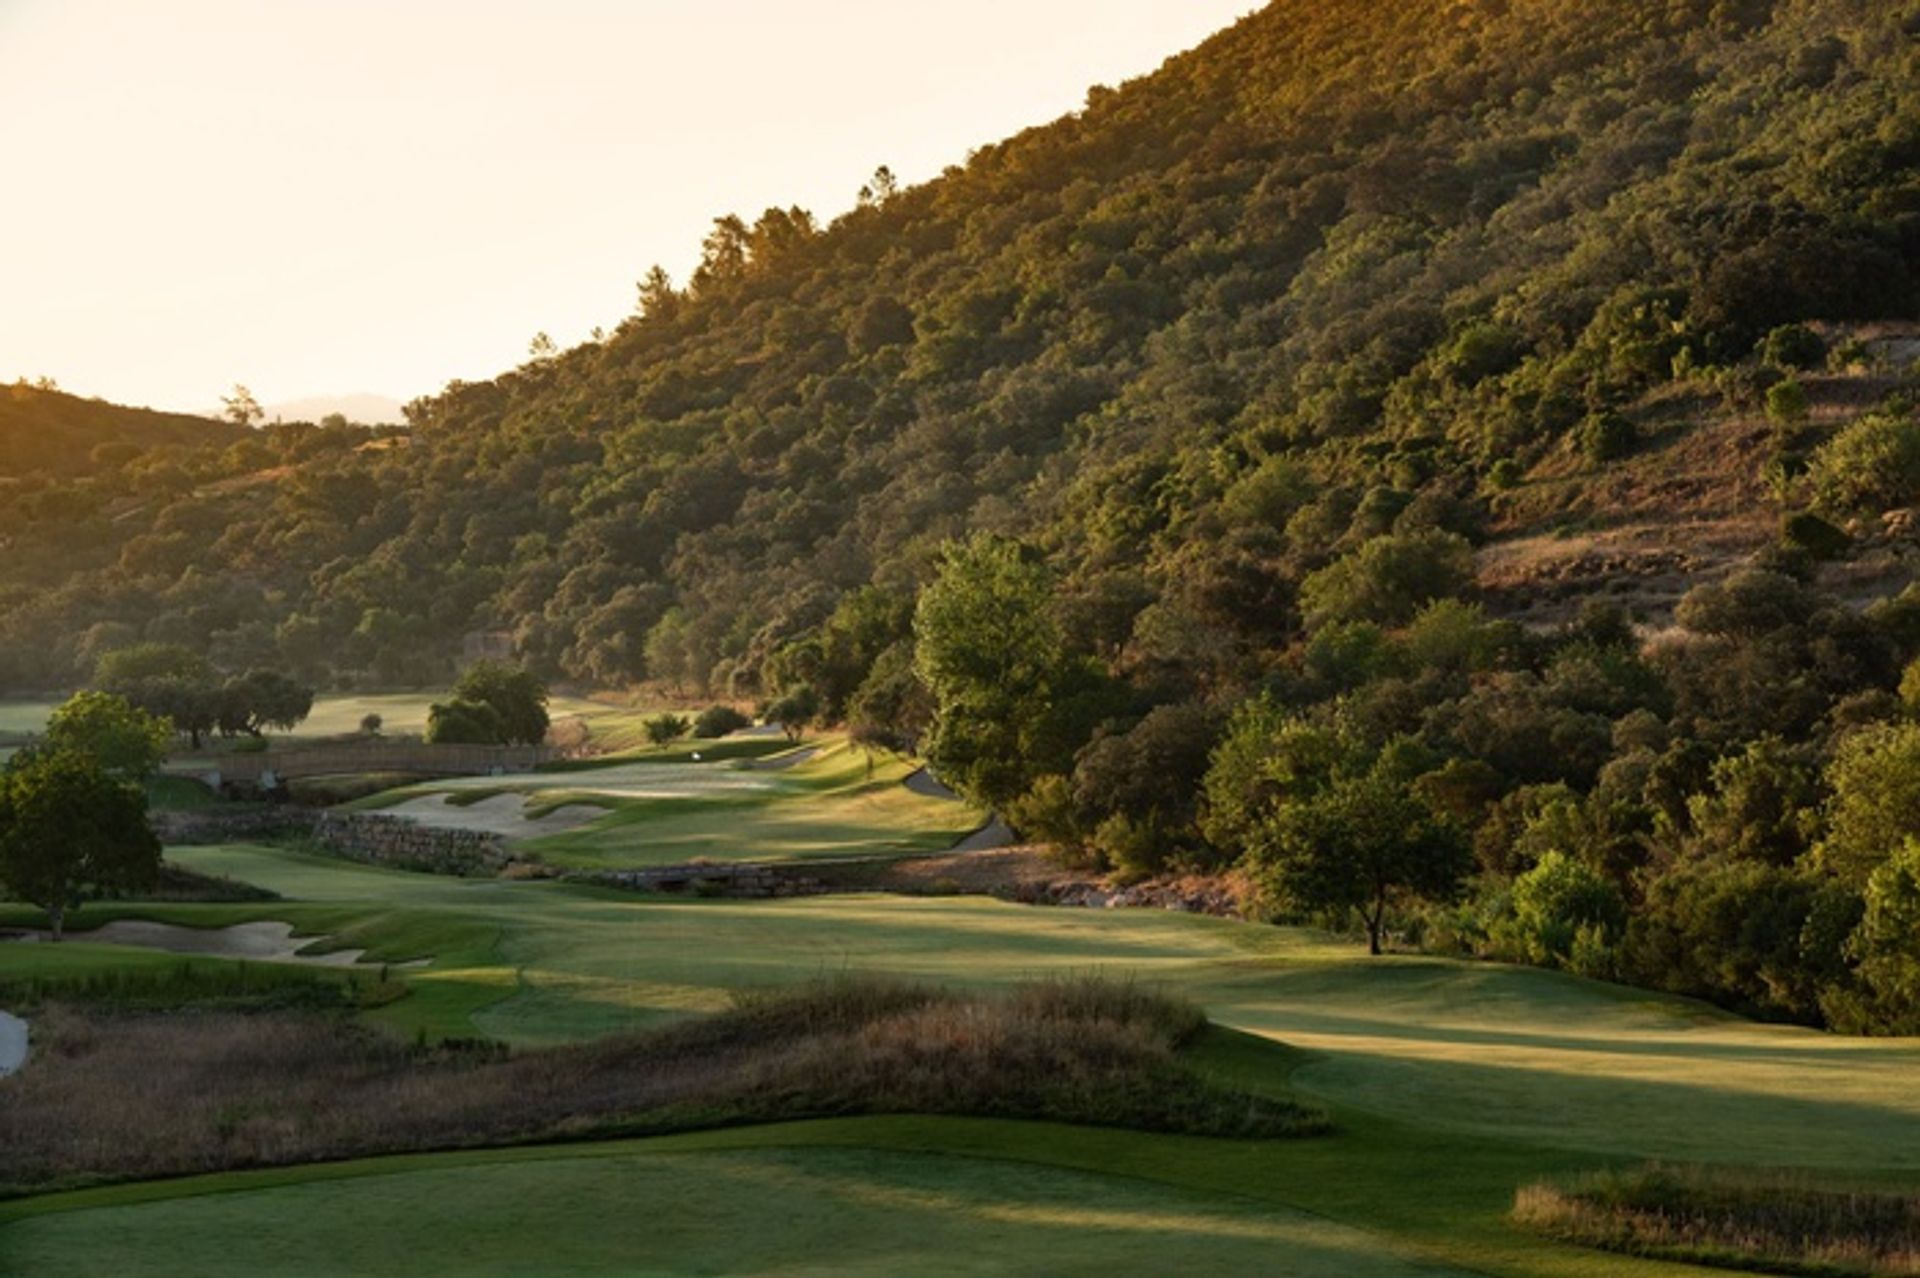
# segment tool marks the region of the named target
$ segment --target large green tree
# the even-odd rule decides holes
[[[116,694],[83,690],[56,709],[49,718],[45,746],[53,752],[67,752],[91,758],[109,775],[141,783],[159,769],[174,733],[170,723],[135,706]]]
[[[978,802],[1001,807],[1021,795],[1039,774],[1065,770],[1061,763],[1055,722],[1074,669],[1051,605],[1053,581],[1036,554],[1017,542],[985,534],[946,547],[936,580],[923,591],[915,615],[916,669],[935,700],[935,715],[925,746],[930,761],[949,786]]]
[[[162,847],[147,824],[145,797],[135,785],[109,774],[95,759],[72,750],[31,750],[17,757],[0,777],[0,880],[12,894],[45,910],[55,941],[62,937],[65,918],[92,891],[137,889],[151,883],[158,871]]]

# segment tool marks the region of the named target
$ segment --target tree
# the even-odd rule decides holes
[[[637,310],[644,320],[663,322],[670,321],[679,313],[682,298],[665,269],[657,264],[650,269],[637,286]]]
[[[49,720],[45,742],[46,749],[58,753],[71,753],[92,759],[108,775],[131,782],[143,782],[160,768],[173,735],[172,724],[135,706],[122,697],[99,691],[81,691],[53,712]]]
[[[362,734],[370,737],[379,735],[384,725],[383,716],[377,713],[368,713],[360,719],[359,729]]]
[[[790,740],[797,742],[801,739],[807,726],[814,721],[821,711],[820,698],[811,685],[802,684],[790,690],[768,706],[764,716],[768,722],[778,724]]]
[[[158,872],[162,848],[147,824],[145,797],[138,787],[108,774],[96,760],[71,750],[34,750],[17,757],[0,777],[0,879],[14,895],[45,910],[54,939],[61,939],[66,914],[78,907],[89,891],[134,890],[151,884]]]
[[[935,699],[935,715],[927,746],[930,762],[951,787],[977,802],[1000,808],[1022,794],[1039,774],[1065,771],[1077,741],[1068,746],[1066,757],[1042,758],[1044,737],[1068,668],[1064,639],[1050,609],[1052,582],[1047,570],[1020,543],[983,534],[946,547],[937,579],[923,590],[915,615],[915,668]]]
[[[445,703],[435,703],[430,706],[424,740],[430,744],[502,744],[504,739],[504,727],[499,713],[490,705],[484,702],[455,699]]]
[[[1920,836],[1920,723],[1866,728],[1844,738],[1826,772],[1826,782],[1831,794],[1826,811],[1828,833],[1816,849],[1821,866],[1857,887],[1865,883],[1875,870],[1910,838]]]
[[[750,726],[753,720],[733,707],[723,704],[709,707],[698,715],[692,725],[692,735],[699,739],[717,739]]]
[[[670,713],[663,713],[646,719],[643,727],[649,742],[656,746],[662,746],[686,734],[690,726],[690,722],[686,717]]]
[[[1859,975],[1871,994],[1877,1027],[1884,1032],[1909,1033],[1920,1031],[1920,840],[1909,838],[1871,875],[1865,890],[1865,914],[1849,946],[1859,961]]]
[[[241,427],[252,428],[265,419],[265,412],[247,386],[236,383],[230,394],[222,397],[223,417]]]
[[[452,689],[455,704],[483,705],[489,708],[497,721],[496,744],[537,744],[545,739],[550,723],[547,707],[548,691],[543,681],[530,671],[500,662],[483,660],[475,663],[462,673]],[[477,722],[471,714],[463,716],[463,726]]]
[[[1257,878],[1291,909],[1304,912],[1358,911],[1367,932],[1370,954],[1380,955],[1390,906],[1401,896],[1445,901],[1456,895],[1472,861],[1466,842],[1452,826],[1437,819],[1387,770],[1376,768],[1358,777],[1337,777],[1310,799],[1280,804],[1256,833],[1249,859]]]
[[[187,734],[197,749],[203,735],[218,726],[223,690],[206,658],[182,645],[147,643],[103,653],[97,663],[94,680],[96,689],[117,695],[152,715],[170,720],[175,730]]]
[[[888,165],[881,165],[876,170],[869,182],[862,187],[858,194],[858,204],[862,207],[876,207],[885,205],[897,195],[899,187],[897,178]]]
[[[1376,537],[1334,563],[1306,577],[1300,587],[1300,607],[1312,627],[1343,621],[1368,621],[1391,626],[1404,625],[1428,602],[1461,594],[1473,583],[1473,558],[1468,542],[1454,534],[1431,529],[1419,532]]]
[[[222,692],[226,710],[223,716],[238,729],[257,737],[267,728],[289,732],[310,715],[314,696],[313,689],[277,671],[252,670],[227,682]]]

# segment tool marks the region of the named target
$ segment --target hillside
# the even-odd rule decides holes
[[[1920,230],[1913,18],[1858,0],[1581,6],[1566,3],[1309,5],[1282,0],[1139,82],[1091,92],[1086,111],[984,149],[936,182],[872,200],[823,231],[799,209],[719,221],[690,288],[643,287],[644,309],[605,340],[415,404],[412,449],[360,454],[312,440],[270,457],[201,456],[193,488],[137,517],[69,496],[70,516],[17,529],[6,581],[73,585],[8,609],[17,684],[70,682],[70,639],[103,624],[146,630],[194,613],[218,650],[284,659],[324,677],[433,678],[472,629],[509,629],[525,658],[563,676],[606,683],[654,675],[754,690],[773,649],[821,622],[840,593],[868,582],[910,592],[946,538],[979,527],[1033,537],[1099,612],[1102,644],[1126,647],[1139,616],[1195,617],[1255,650],[1287,642],[1299,580],[1347,547],[1388,528],[1446,527],[1477,542],[1664,521],[1696,504],[1737,518],[1718,540],[1737,551],[1768,539],[1778,512],[1754,501],[1760,439],[1693,457],[1687,497],[1608,492],[1609,462],[1596,476],[1572,445],[1596,412],[1649,418],[1650,447],[1683,449],[1696,430],[1756,434],[1755,400],[1728,420],[1724,376],[1776,324],[1912,319]],[[1500,460],[1518,461],[1555,499],[1488,483]],[[298,468],[274,484],[205,485],[290,461]],[[1511,555],[1493,554],[1494,585],[1512,586]]]
[[[143,453],[169,449],[223,448],[242,438],[246,431],[229,422],[141,408],[131,408],[66,394],[56,390],[18,382],[0,388],[0,479],[40,474],[71,478],[123,465]]]

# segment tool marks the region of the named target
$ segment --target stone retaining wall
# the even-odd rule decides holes
[[[747,864],[693,863],[687,865],[569,875],[574,880],[629,890],[747,898],[765,898],[817,894],[825,889],[818,881],[770,866]]]
[[[486,832],[428,826],[396,816],[373,813],[330,811],[320,814],[312,829],[314,841],[324,850],[356,861],[416,871],[463,876],[486,876],[499,873],[512,860],[502,836]]]
[[[310,834],[322,815],[314,810],[280,806],[233,811],[154,811],[149,814],[150,824],[163,843],[173,845],[203,845],[292,835],[299,836]]]

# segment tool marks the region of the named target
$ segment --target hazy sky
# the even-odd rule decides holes
[[[915,182],[963,160],[968,149],[1078,107],[1088,86],[1141,74],[1257,5],[1246,0],[569,0],[0,0],[0,155],[12,176],[0,198],[0,378],[51,375],[68,391],[169,408],[206,411],[237,380],[268,403],[323,393],[371,391],[403,399],[519,363],[537,329],[568,345],[631,310],[634,280],[656,260],[683,281],[712,216],[799,202],[826,220],[844,210],[878,163]]]

